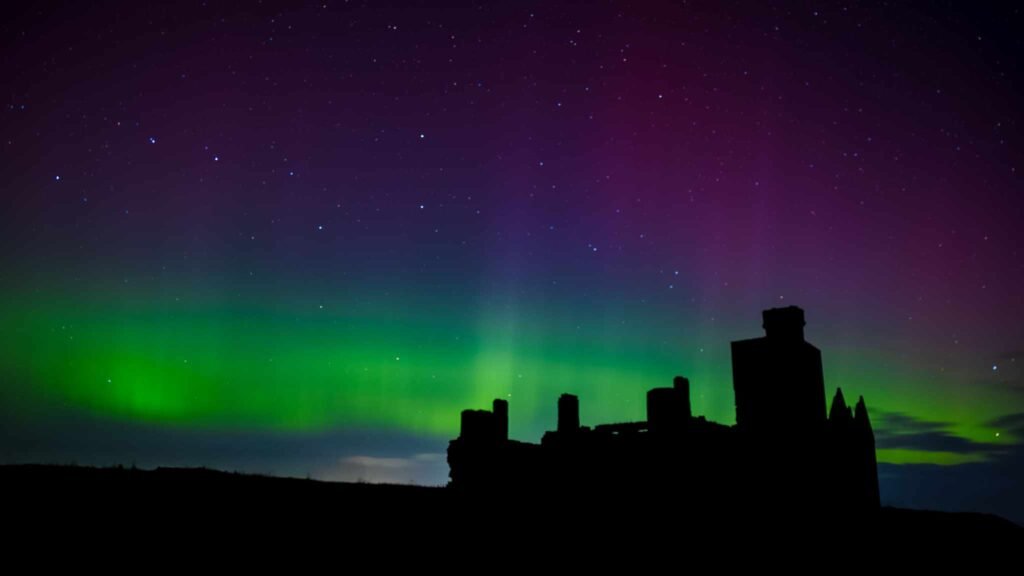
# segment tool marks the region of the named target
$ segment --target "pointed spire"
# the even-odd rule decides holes
[[[846,420],[851,418],[849,408],[846,403],[841,388],[838,388],[832,402],[831,409],[829,413],[829,421]]]
[[[855,409],[854,422],[863,427],[870,429],[871,425],[865,402],[863,396],[860,396]]]

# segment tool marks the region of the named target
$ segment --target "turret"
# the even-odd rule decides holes
[[[680,405],[680,416],[686,419],[692,418],[692,413],[690,399],[690,383],[688,379],[682,376],[675,376],[673,382],[673,388],[676,390],[679,397]]]
[[[570,433],[578,431],[580,427],[578,397],[571,394],[563,393],[558,400],[558,420],[557,429],[559,433]]]
[[[499,441],[508,441],[508,401],[501,399],[495,399],[493,402],[494,423],[496,436]]]

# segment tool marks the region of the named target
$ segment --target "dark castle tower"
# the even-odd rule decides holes
[[[492,411],[494,415],[494,424],[497,441],[508,441],[508,401],[501,399],[495,399],[492,404]]]
[[[571,394],[563,393],[558,400],[558,412],[557,429],[559,433],[570,433],[578,431],[580,427],[578,397]]]
[[[783,307],[763,311],[764,337],[732,342],[732,361],[737,425],[740,430],[761,435],[788,435],[813,436],[824,431],[826,420],[825,392],[820,350],[804,340],[804,312],[798,306]]]

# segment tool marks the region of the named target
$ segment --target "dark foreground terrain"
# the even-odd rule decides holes
[[[759,541],[798,544],[839,539],[876,543],[881,548],[897,549],[909,544],[997,547],[1024,543],[1024,529],[1002,518],[986,514],[934,512],[889,508],[858,517],[831,515],[829,502],[822,502],[819,510],[797,512],[779,508],[753,511],[730,509],[727,503],[701,502],[698,494],[672,495],[588,493],[584,487],[567,496],[509,493],[465,494],[445,488],[329,482],[228,473],[205,469],[160,468],[153,470],[28,465],[0,467],[0,482],[6,502],[3,512],[4,524],[17,527],[20,537],[44,534],[46,538],[79,542],[219,542],[235,544],[256,539],[288,547],[326,540],[344,543],[347,549],[389,549],[400,556],[409,544],[446,547],[530,542],[557,547],[567,542],[585,542],[590,552],[641,550],[672,550],[696,541]]]

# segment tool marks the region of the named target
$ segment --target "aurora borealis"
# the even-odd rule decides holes
[[[0,115],[3,281],[0,285],[0,461],[203,466],[332,479],[445,482],[445,442],[457,433],[459,411],[509,399],[511,436],[532,441],[554,425],[558,393],[579,394],[582,424],[642,419],[644,392],[682,373],[691,379],[694,412],[723,423],[734,422],[728,341],[760,335],[760,310],[795,303],[807,311],[807,336],[823,353],[828,398],[839,385],[849,397],[865,396],[877,432],[883,503],[997,512],[1021,522],[1024,503],[1013,488],[1024,480],[1024,383],[1017,359],[1024,355],[1020,102],[1020,9],[968,5],[550,2],[396,4],[330,2],[33,4],[16,8],[3,22],[4,111]]]

